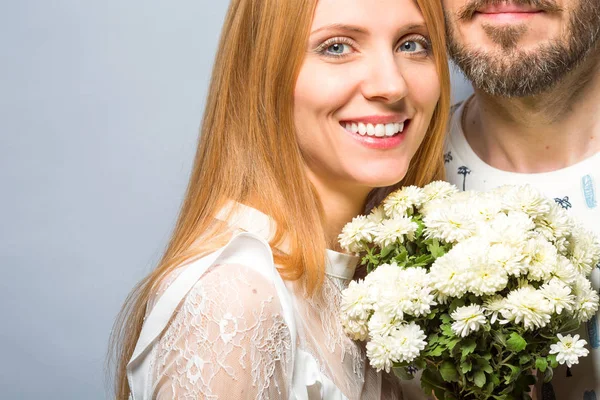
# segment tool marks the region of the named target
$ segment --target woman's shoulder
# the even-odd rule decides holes
[[[222,291],[240,293],[250,305],[253,300],[272,297],[277,294],[277,286],[280,286],[280,279],[274,263],[272,251],[268,243],[260,237],[252,233],[243,232],[234,235],[227,244],[195,260],[177,268],[163,278],[149,304],[148,311],[152,309],[155,303],[169,291],[171,296],[179,296],[187,302],[192,301],[198,296],[202,296],[208,288],[220,287]]]

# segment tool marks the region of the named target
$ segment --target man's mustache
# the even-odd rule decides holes
[[[555,12],[562,11],[561,7],[559,7],[555,0],[472,0],[459,10],[458,17],[461,20],[469,20],[473,18],[478,9],[488,6],[497,5],[505,3],[516,5],[523,5],[530,6],[545,12]]]

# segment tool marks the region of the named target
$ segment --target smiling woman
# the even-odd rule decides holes
[[[391,376],[382,376],[366,365],[364,350],[343,334],[339,318],[340,291],[353,278],[358,258],[338,252],[337,235],[348,221],[397,185],[424,184],[443,177],[442,145],[449,105],[449,74],[445,54],[443,15],[439,2],[401,0],[233,0],[227,15],[217,56],[195,164],[179,219],[169,246],[158,268],[131,293],[112,336],[117,364],[117,399],[124,400],[132,393],[134,400],[154,398],[357,399],[402,398],[401,389]]]

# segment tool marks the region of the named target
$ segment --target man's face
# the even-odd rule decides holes
[[[447,23],[450,55],[476,87],[492,95],[511,97],[522,97],[535,95],[548,90],[581,62],[594,47],[600,33],[600,0],[443,0]]]

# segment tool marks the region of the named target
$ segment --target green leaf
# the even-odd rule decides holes
[[[515,381],[518,377],[521,372],[520,368],[516,366],[508,364],[504,364],[505,367],[506,365],[509,369],[510,367],[511,372],[510,374],[505,376],[505,384],[509,384]]]
[[[379,255],[380,258],[385,258],[391,254],[396,248],[396,245],[394,244],[392,245],[386,246],[386,247],[382,249],[380,254]]]
[[[484,372],[482,371],[476,371],[474,375],[474,382],[477,387],[481,388],[485,385],[486,381],[486,377]]]
[[[466,339],[468,340],[463,341],[461,348],[462,352],[462,357],[463,359],[468,355],[474,352],[477,346],[477,344],[475,340],[471,339]]]
[[[551,381],[553,377],[553,368],[547,368],[545,372],[544,373],[544,377],[543,379],[545,383],[547,383]]]
[[[442,324],[441,326],[442,334],[448,337],[454,337],[455,335],[451,328],[451,325],[449,324]]]
[[[445,349],[444,346],[438,346],[424,353],[425,356],[430,357],[438,357],[442,355]]]
[[[519,357],[519,364],[523,365],[528,363],[530,362],[532,357],[528,354],[524,354]]]
[[[471,371],[472,369],[472,362],[469,360],[465,361],[463,361],[460,365],[461,370],[462,374],[465,374]]]
[[[447,345],[447,346],[449,350],[453,350],[455,346],[459,343],[461,339],[460,338],[457,338],[450,340]]]
[[[535,368],[538,370],[543,373],[544,372],[545,372],[548,366],[548,362],[546,358],[544,357],[539,357],[536,359]]]
[[[487,373],[492,374],[493,370],[488,359],[481,357],[476,357],[475,361],[477,365],[477,370],[481,370]]]
[[[436,259],[446,254],[446,253],[445,249],[441,246],[440,245],[438,240],[433,238],[432,243],[428,244],[427,248],[429,252]]]
[[[558,366],[558,362],[556,358],[556,354],[552,354],[552,355],[547,356],[547,360],[551,367],[553,368],[557,368]]]
[[[510,335],[510,337],[507,341],[507,348],[509,351],[517,353],[525,349],[527,345],[527,343],[523,337],[517,333],[513,331]]]
[[[453,362],[449,361],[444,361],[441,366],[439,370],[440,373],[445,382],[458,382],[459,376],[458,372]]]
[[[492,394],[494,391],[495,386],[493,382],[488,382],[485,389],[484,388],[484,393],[488,395],[488,396]]]
[[[441,320],[444,324],[448,324],[451,323],[452,319],[449,314],[442,314],[440,318]]]
[[[427,364],[426,364],[425,360],[421,359],[422,358],[418,358],[413,362],[416,369],[417,368],[419,370],[423,370],[425,369]]]
[[[393,368],[393,373],[397,376],[402,380],[410,380],[414,379],[414,375],[408,372],[408,369],[405,367],[399,367],[397,368]]]

